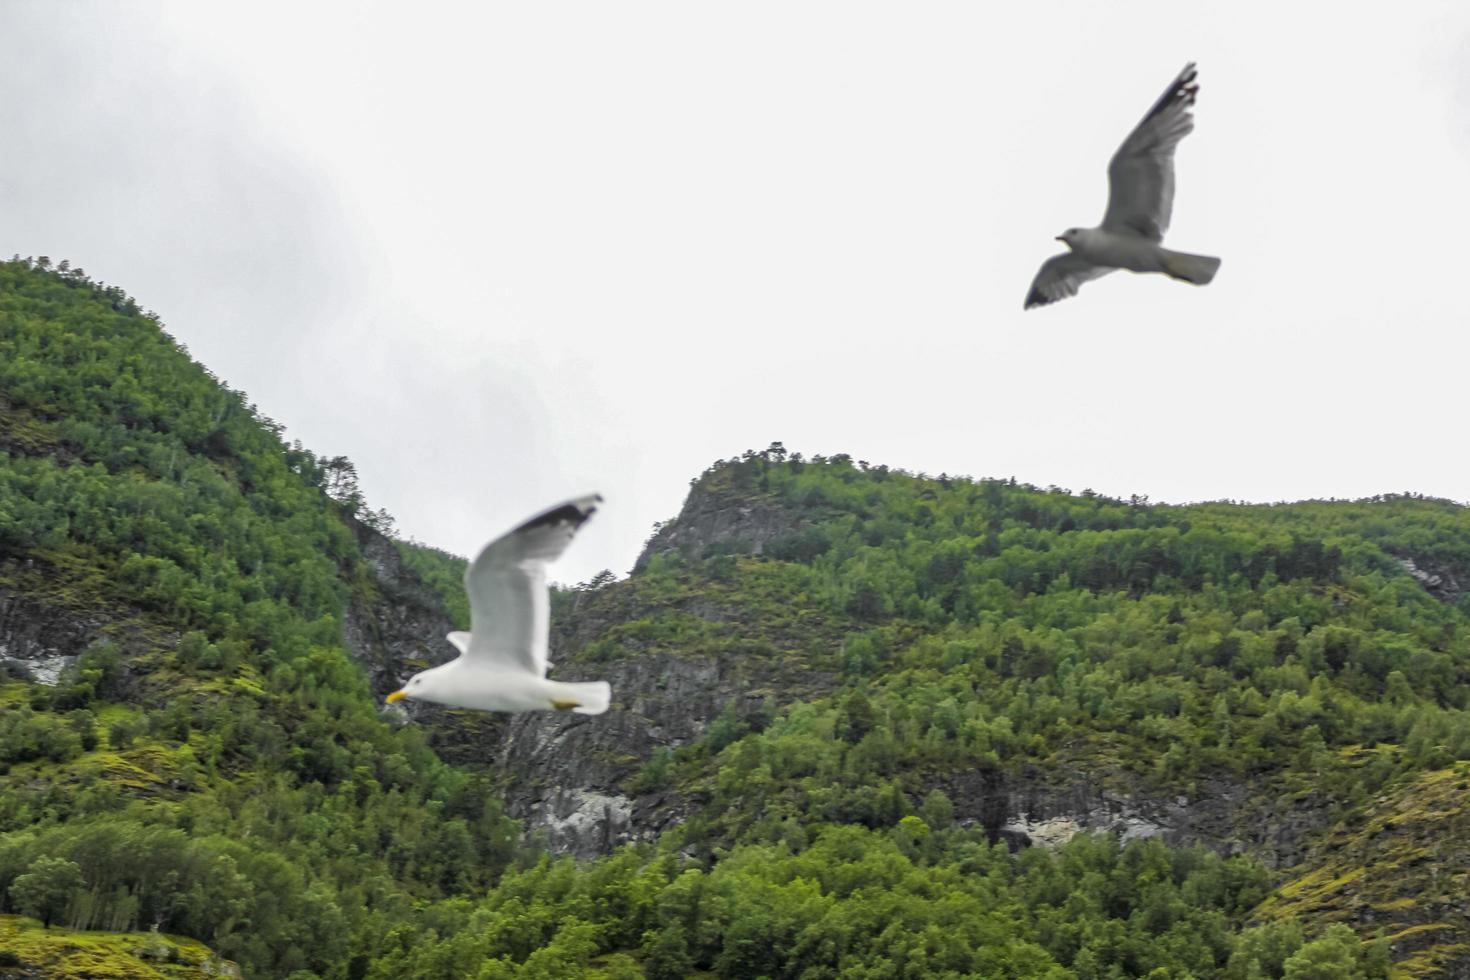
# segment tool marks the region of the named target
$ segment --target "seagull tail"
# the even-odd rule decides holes
[[[571,710],[576,713],[589,714],[601,714],[609,709],[611,697],[611,689],[609,683],[605,681],[594,682],[561,683],[559,696],[575,703]]]
[[[1197,285],[1205,285],[1212,281],[1221,263],[1219,258],[1165,250],[1161,249],[1164,271],[1170,277]]]

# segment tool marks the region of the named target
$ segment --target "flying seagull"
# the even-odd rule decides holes
[[[571,683],[547,679],[548,657],[549,599],[545,567],[563,553],[579,527],[594,513],[603,498],[593,493],[550,508],[488,544],[466,571],[465,584],[471,611],[471,632],[450,632],[446,638],[461,652],[457,659],[414,675],[402,688],[386,696],[388,703],[407,697],[457,707],[510,712],[550,709],[596,715],[608,710],[611,692],[607,681]]]
[[[1200,286],[1211,282],[1222,260],[1218,258],[1171,251],[1160,246],[1171,217],[1174,193],[1174,150],[1179,141],[1193,129],[1192,109],[1198,92],[1194,62],[1184,68],[1113,155],[1108,168],[1110,195],[1103,221],[1097,228],[1071,228],[1058,237],[1071,251],[1052,257],[1042,264],[1025,299],[1025,309],[1048,304],[1075,295],[1082,284],[1120,268],[1140,273],[1159,272]]]

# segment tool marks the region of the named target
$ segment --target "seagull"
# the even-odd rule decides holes
[[[1219,258],[1172,251],[1160,246],[1171,217],[1174,193],[1174,150],[1179,141],[1193,129],[1192,109],[1198,92],[1195,63],[1191,62],[1183,69],[1113,155],[1108,168],[1110,197],[1102,223],[1097,228],[1071,228],[1058,237],[1071,251],[1052,257],[1042,264],[1025,299],[1025,309],[1052,303],[1076,294],[1082,284],[1120,268],[1140,273],[1159,272],[1200,286],[1212,281],[1221,262]]]
[[[572,683],[546,679],[548,665],[549,598],[545,567],[563,553],[578,529],[595,512],[603,497],[592,493],[548,509],[486,545],[466,572],[465,581],[471,612],[471,632],[450,632],[446,639],[460,651],[458,658],[414,675],[402,688],[386,696],[388,704],[406,698],[487,711],[519,712],[548,709],[600,715],[609,708],[611,691],[606,681]]]

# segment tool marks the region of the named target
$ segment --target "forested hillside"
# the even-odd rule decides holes
[[[11,658],[28,645],[81,655],[54,687],[12,679],[1,688],[0,763],[7,773],[0,797],[0,898],[7,910],[87,929],[160,930],[197,937],[255,976],[362,974],[373,942],[409,916],[416,901],[484,890],[514,860],[516,833],[481,776],[441,765],[415,729],[385,722],[363,673],[343,647],[343,622],[349,602],[374,588],[350,523],[361,500],[329,497],[330,463],[280,441],[276,426],[198,365],[122,292],[14,262],[0,266],[0,622]]]
[[[804,458],[779,446],[718,463],[694,482],[683,513],[657,530],[628,580],[599,580],[555,596],[553,658],[561,671],[612,677],[615,705],[606,717],[499,719],[383,710],[379,696],[397,673],[449,653],[425,623],[464,623],[457,559],[385,538],[387,515],[367,511],[346,459],[314,456],[198,364],[124,294],[75,274],[19,260],[0,265],[0,643],[12,674],[0,688],[0,965],[60,975],[205,975],[233,960],[247,976],[392,977],[1358,977],[1470,975],[1470,815],[1470,509],[1413,495],[1271,506],[1163,506],[994,480],[908,474],[838,456]]]

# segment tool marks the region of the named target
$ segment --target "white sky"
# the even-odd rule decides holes
[[[393,512],[403,533],[462,554],[539,508],[592,488],[608,502],[553,574],[566,582],[628,568],[655,521],[675,515],[692,478],[714,460],[778,440],[803,453],[840,453],[915,470],[995,476],[1171,501],[1359,496],[1400,489],[1470,500],[1465,414],[1470,367],[1466,230],[1470,225],[1470,4],[1350,4],[838,3],[233,4],[0,1],[0,252],[66,258],[152,307],[190,351],[318,453],[352,457],[370,503]],[[1077,299],[1022,314],[1025,288],[1061,230],[1101,218],[1108,155],[1189,59],[1201,63],[1196,131],[1181,144],[1171,247],[1223,256],[1219,278],[1206,288],[1122,274],[1087,285]]]

